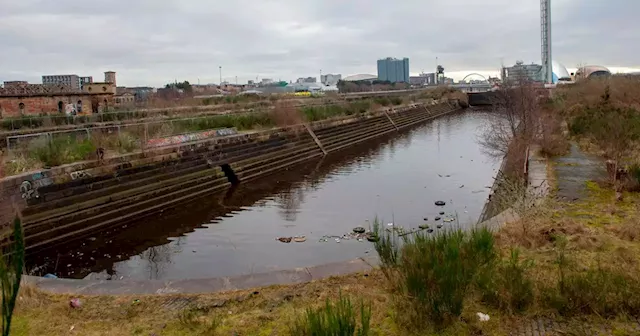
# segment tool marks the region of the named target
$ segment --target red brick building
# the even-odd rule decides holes
[[[27,115],[64,114],[70,105],[78,114],[98,113],[107,111],[114,106],[115,84],[115,72],[106,72],[105,78],[114,82],[95,83],[89,84],[87,88],[80,90],[61,85],[53,85],[31,84],[24,82],[12,84],[0,89],[0,118],[9,117],[18,117]],[[99,89],[93,89],[98,84]]]

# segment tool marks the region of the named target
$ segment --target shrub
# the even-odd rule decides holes
[[[523,312],[534,300],[533,283],[527,276],[526,272],[533,266],[532,260],[520,260],[518,249],[512,249],[510,259],[506,262],[501,263],[495,267],[488,267],[483,270],[478,278],[477,283],[482,295],[482,300],[486,303],[503,310],[510,312]]]
[[[482,269],[494,262],[496,256],[493,234],[485,228],[470,231],[452,230],[432,235],[421,232],[403,236],[402,246],[398,248],[398,242],[383,232],[376,232],[381,237],[375,244],[383,265],[387,270],[385,274],[398,300],[399,317],[403,320],[397,322],[419,331],[432,322],[441,327],[451,322],[462,313],[464,300],[476,275]]]
[[[341,293],[338,301],[334,304],[328,299],[323,307],[316,309],[308,308],[303,316],[294,323],[290,329],[291,335],[298,336],[368,336],[370,331],[371,304],[360,303],[360,322],[357,326],[356,319],[357,313],[349,298],[343,297]]]

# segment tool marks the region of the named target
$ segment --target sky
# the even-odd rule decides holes
[[[410,58],[410,73],[432,72],[437,63],[444,65],[446,76],[460,79],[470,72],[496,76],[501,64],[510,65],[521,59],[526,63],[540,63],[540,27],[539,0],[304,0],[179,0],[18,0],[0,0],[0,80],[25,80],[40,84],[42,74],[76,74],[102,80],[104,71],[116,70],[118,86],[161,86],[168,82],[187,80],[193,83],[218,83],[221,66],[223,81],[244,83],[249,79],[266,78],[287,80],[329,73],[339,73],[344,76],[363,73],[376,74],[376,59],[385,57]],[[640,71],[640,0],[552,0],[553,59],[570,68],[583,64],[605,65],[614,71]]]

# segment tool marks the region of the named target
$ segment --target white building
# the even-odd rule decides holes
[[[342,78],[341,74],[328,74],[324,75],[321,75],[321,82],[322,84],[331,86],[332,85],[337,85],[337,84]]]

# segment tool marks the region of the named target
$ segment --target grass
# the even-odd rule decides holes
[[[11,249],[7,251],[9,255],[0,255],[0,278],[2,303],[1,307],[2,311],[2,335],[7,336],[10,334],[12,318],[18,297],[24,265],[25,251],[25,245],[22,225],[20,218],[16,217],[13,223],[13,232],[12,236],[13,242]]]
[[[311,336],[366,336],[370,335],[371,310],[371,306],[361,302],[359,308],[360,321],[359,326],[356,322],[357,311],[353,306],[350,299],[341,294],[335,303],[327,299],[325,305],[319,308],[307,308],[304,315],[294,322],[290,330],[290,335]]]

